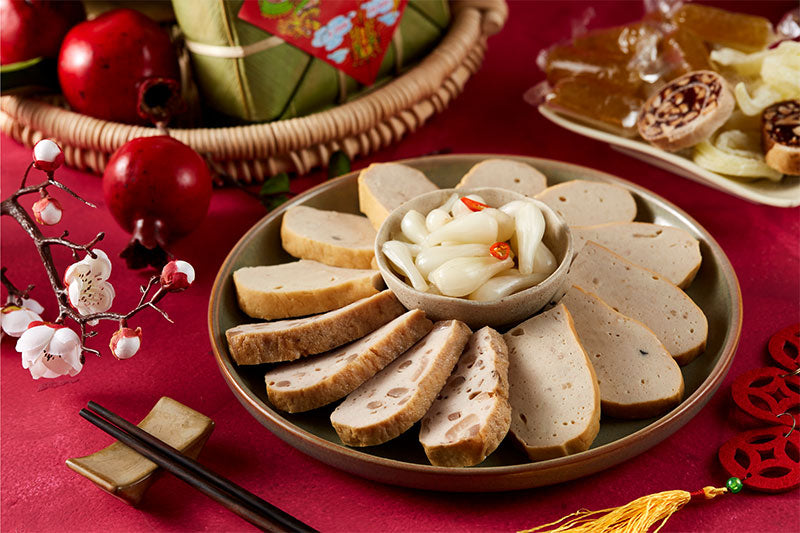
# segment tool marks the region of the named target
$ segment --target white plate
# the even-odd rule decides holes
[[[757,203],[780,207],[794,207],[800,205],[800,176],[786,176],[779,182],[762,179],[751,181],[742,181],[727,177],[700,167],[688,158],[662,150],[640,140],[626,138],[593,128],[570,119],[543,104],[538,107],[539,112],[547,119],[561,127],[573,132],[608,144],[614,149],[660,168],[747,200]]]

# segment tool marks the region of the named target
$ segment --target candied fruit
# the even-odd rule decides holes
[[[620,92],[616,85],[593,79],[588,81],[583,77],[579,76],[574,78],[562,80],[556,84],[553,90],[553,96],[548,100],[548,104],[577,118],[590,122],[593,126],[601,128],[614,133],[630,137],[636,135],[636,123],[640,109],[644,102],[640,97]]]
[[[706,41],[737,49],[744,52],[754,52],[762,49],[767,46],[773,35],[772,26],[769,20],[758,16],[736,13],[713,7],[695,4],[685,4],[674,14],[674,20],[679,27],[688,29],[700,36]]]
[[[649,92],[642,88],[661,76],[661,63],[658,59],[658,48],[663,35],[658,27],[648,23],[638,23],[631,25],[593,31],[574,39],[570,43],[554,45],[546,51],[544,67],[549,83],[554,84],[565,79],[590,76],[614,86],[628,94],[643,96]],[[591,79],[585,78],[591,83]]]
[[[695,70],[714,70],[710,61],[709,50],[703,41],[696,33],[689,29],[679,27],[667,36],[665,48],[670,47],[679,53],[682,60],[686,65],[687,72]]]
[[[709,53],[711,44],[728,46],[747,51],[763,49],[772,37],[772,27],[767,19],[694,4],[683,5],[670,19],[657,12],[648,13],[641,21],[623,26],[590,31],[567,42],[550,46],[538,61],[553,89],[547,104],[572,117],[618,134],[629,136],[635,135],[635,123],[642,103],[672,80],[690,72],[714,70]]]

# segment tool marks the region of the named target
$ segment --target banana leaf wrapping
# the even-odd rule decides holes
[[[365,86],[323,61],[287,43],[280,43],[260,51],[248,52],[242,57],[214,57],[205,52],[202,45],[244,48],[271,38],[271,34],[237,17],[244,0],[172,0],[177,21],[188,43],[200,43],[200,46],[189,46],[195,80],[200,89],[205,105],[225,115],[247,122],[261,122],[298,117],[346,102],[388,81],[423,57],[443,36],[451,19],[447,0],[410,0],[382,62],[376,82],[370,86]]]

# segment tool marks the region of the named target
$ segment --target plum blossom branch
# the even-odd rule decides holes
[[[26,169],[26,170],[23,175],[23,177],[21,183],[19,187],[20,190],[24,188],[29,174],[31,170],[34,166],[34,162],[31,162]]]
[[[96,205],[92,204],[93,203],[87,201],[74,192],[65,185],[57,181],[51,177],[48,181],[48,185],[53,185],[63,190],[88,206],[96,209]]]
[[[30,292],[36,287],[32,284],[29,284],[26,289],[21,291],[15,287],[6,275],[7,267],[2,267],[0,270],[0,277],[2,284],[7,290],[9,301],[13,301],[18,306],[22,305],[23,300],[28,299]]]
[[[154,284],[160,280],[159,276],[152,276],[149,280],[147,285],[144,287],[140,287],[140,291],[142,295],[136,307],[142,306],[148,293]]]
[[[63,162],[63,152],[54,141],[45,138],[34,146],[34,161],[26,170],[19,189],[0,203],[0,215],[13,217],[31,238],[43,264],[58,305],[58,316],[54,322],[42,322],[39,315],[44,309],[28,298],[33,285],[20,292],[6,275],[6,268],[2,267],[2,283],[14,305],[4,307],[2,329],[19,338],[16,349],[22,353],[23,367],[29,368],[34,378],[76,374],[83,366],[85,353],[100,355],[100,351],[86,346],[86,341],[97,333],[87,328],[103,320],[114,320],[121,326],[111,339],[110,348],[116,358],[125,359],[135,354],[141,344],[141,328],[132,329],[127,327],[127,321],[145,309],[154,309],[171,323],[170,316],[156,305],[169,293],[182,291],[190,285],[194,278],[194,270],[187,262],[173,261],[166,265],[159,276],[153,276],[144,287],[139,288],[142,294],[137,306],[125,313],[109,311],[115,295],[113,287],[108,281],[112,266],[106,254],[95,246],[105,237],[102,231],[84,245],[67,239],[69,232],[65,230],[59,237],[46,237],[36,224],[53,225],[61,220],[62,209],[58,201],[50,197],[48,186],[60,189],[92,208],[97,207],[54,178],[54,172]],[[51,250],[51,246],[62,246],[71,250],[76,263],[69,266],[63,277],[59,275]],[[34,218],[19,203],[20,197],[36,193],[42,198],[33,205]],[[26,186],[29,173],[34,167],[45,172],[48,179],[36,185]],[[77,324],[80,335],[63,325],[68,318]],[[78,252],[85,252],[86,256],[78,262]],[[24,308],[26,302],[33,302],[29,308]]]
[[[170,292],[160,288],[153,294],[149,300],[145,301],[145,297],[154,283],[160,280],[160,276],[154,276],[150,281],[146,287],[140,287],[140,291],[143,293],[139,304],[128,312],[124,314],[112,312],[98,312],[81,316],[81,320],[85,322],[91,322],[97,320],[115,320],[125,325],[126,321],[141,311],[148,308],[153,308],[164,316],[168,321],[172,322],[163,310],[154,305]]]
[[[55,238],[43,238],[38,241],[38,244],[43,245],[54,245],[56,244],[61,245],[76,251],[82,251],[87,252],[91,257],[96,257],[92,249],[97,243],[105,237],[103,232],[98,233],[89,243],[83,244],[79,244],[68,241],[64,238],[69,234],[65,230],[61,237]]]

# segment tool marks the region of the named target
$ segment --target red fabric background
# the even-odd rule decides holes
[[[484,66],[451,107],[407,139],[355,164],[359,169],[369,163],[417,156],[445,148],[458,152],[506,153],[548,157],[597,168],[641,184],[680,206],[709,230],[727,253],[740,279],[744,305],[744,321],[740,345],[731,371],[718,393],[690,423],[654,449],[608,471],[553,487],[496,494],[446,494],[385,486],[346,474],[293,450],[250,417],[229,391],[211,355],[206,324],[207,301],[212,281],[228,250],[247,229],[265,214],[263,208],[241,190],[216,190],[207,218],[196,232],[176,246],[175,253],[195,265],[199,277],[191,290],[163,302],[177,324],[169,326],[155,313],[144,313],[134,321],[144,329],[144,349],[130,361],[118,362],[104,348],[113,326],[105,324],[90,345],[103,350],[103,358],[90,357],[83,371],[74,378],[34,381],[22,367],[11,338],[2,342],[2,531],[46,531],[249,530],[249,525],[168,475],[151,488],[140,509],[130,508],[65,467],[65,458],[91,453],[111,443],[110,438],[80,418],[78,412],[91,398],[131,419],[139,420],[161,395],[168,395],[210,416],[217,424],[200,460],[321,531],[512,531],[545,523],[584,507],[598,509],[623,504],[645,494],[679,488],[690,490],[724,482],[726,476],[716,461],[717,448],[738,431],[730,398],[730,383],[740,373],[767,364],[766,344],[770,334],[800,318],[800,209],[781,209],[752,204],[657,169],[551,125],[521,99],[524,92],[542,78],[534,62],[538,49],[569,34],[570,20],[580,15],[591,2],[513,2],[506,30],[491,39]],[[666,531],[790,531],[800,523],[799,491],[775,496],[746,492],[683,509],[667,524]],[[127,240],[106,211],[98,178],[66,168],[58,178],[100,207],[94,211],[57,192],[67,212],[63,223],[76,241],[87,241],[100,229],[107,232],[101,247],[113,256],[117,311],[136,303],[138,286],[150,274],[127,271],[116,255]],[[2,260],[16,284],[36,283],[33,296],[46,306],[50,318],[55,310],[44,274],[30,241],[11,219],[2,219]],[[5,137],[1,138],[3,198],[16,188],[31,152]],[[641,15],[641,2],[597,2],[595,26],[628,22]],[[796,1],[722,3],[736,9],[761,13],[776,21]],[[296,193],[324,179],[320,172],[292,182]],[[62,270],[68,263],[68,255],[61,251],[56,255]]]

